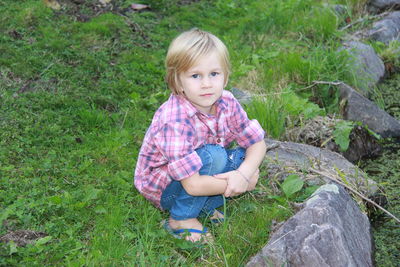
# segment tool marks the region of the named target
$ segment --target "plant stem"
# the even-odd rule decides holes
[[[343,186],[348,189],[353,193],[360,197],[366,201],[372,204],[383,211],[384,212],[399,223],[400,223],[400,220],[395,216],[391,213],[375,202],[366,197],[354,189],[342,182],[338,179],[337,178],[330,175],[314,169],[313,168],[309,168],[310,171],[320,175],[329,179]]]

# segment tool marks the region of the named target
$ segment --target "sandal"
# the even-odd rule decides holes
[[[177,230],[172,229],[169,223],[168,219],[164,220],[162,222],[164,229],[173,236],[178,239],[180,239],[184,238],[186,232],[187,233],[198,233],[204,235],[205,238],[207,233],[209,233],[207,227],[203,227],[203,230],[194,229],[190,228],[186,229],[175,229]]]

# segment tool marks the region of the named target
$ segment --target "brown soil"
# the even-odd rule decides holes
[[[12,241],[18,246],[25,246],[32,243],[37,240],[46,236],[47,236],[47,234],[43,232],[39,232],[28,230],[18,230],[16,231],[12,231],[0,237],[0,242],[2,242],[7,243]]]
[[[341,154],[352,163],[356,162],[362,159],[375,157],[380,155],[381,151],[381,146],[376,138],[369,133],[365,128],[359,126],[355,126],[350,135],[350,144],[348,149],[344,152],[340,151],[339,146],[334,141],[332,133],[333,133],[335,124],[340,120],[328,117],[319,117],[319,116],[309,121],[303,126],[294,128],[288,131],[285,136],[286,140],[295,142],[304,143],[318,147],[324,148]]]

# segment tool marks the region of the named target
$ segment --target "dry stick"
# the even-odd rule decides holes
[[[344,183],[340,181],[334,177],[327,174],[321,172],[312,168],[310,168],[310,172],[311,171],[327,178],[343,186],[351,191],[355,194],[363,199],[368,202],[372,204],[383,211],[398,222],[399,224],[400,222],[400,221],[398,218],[388,211],[375,202],[369,199],[354,189]]]
[[[336,82],[324,81],[313,81],[311,85],[298,89],[295,91],[298,92],[303,91],[313,87],[319,84],[336,85],[334,86],[340,85],[345,83],[341,81]],[[285,92],[265,93],[263,94],[255,94],[255,96],[261,97],[265,97],[275,95],[279,95],[291,93],[290,91],[287,91]]]
[[[130,108],[128,108],[125,113],[123,120],[120,126],[120,129],[122,129],[124,125],[126,119],[129,109]]]
[[[351,27],[354,26],[354,25],[365,21],[365,20],[379,18],[383,17],[389,14],[391,12],[385,12],[377,15],[364,17],[358,19],[352,23],[349,24],[339,29],[341,31],[342,31]]]
[[[289,231],[282,236],[277,239],[268,246],[272,246],[287,235],[291,233],[292,232],[294,231],[292,230]]]
[[[322,81],[313,81],[312,84],[306,87],[300,89],[299,91],[301,91],[307,89],[308,89],[315,86],[319,84],[322,84],[335,85],[335,86],[343,84],[343,82],[341,81],[336,82]]]

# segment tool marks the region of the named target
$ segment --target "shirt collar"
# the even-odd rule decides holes
[[[180,95],[174,95],[178,101],[178,105],[180,105],[183,109],[189,116],[190,117],[194,116],[197,112],[199,112],[196,107],[191,104],[184,96]]]
[[[179,104],[180,104],[190,117],[194,116],[196,113],[206,115],[201,112],[183,96],[181,95],[172,95],[177,99]],[[216,113],[217,115],[227,107],[227,104],[222,95],[216,102]]]

